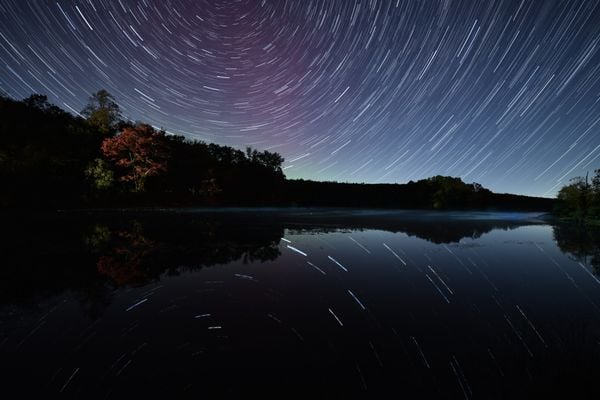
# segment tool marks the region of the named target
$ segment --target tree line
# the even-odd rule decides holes
[[[587,222],[591,220],[600,220],[600,170],[598,168],[590,181],[588,173],[585,177],[576,177],[571,179],[569,184],[562,187],[558,192],[555,212],[560,216],[572,219],[581,222]]]
[[[86,206],[142,206],[165,205],[181,206],[200,205],[260,205],[274,201],[273,196],[280,192],[284,177],[281,167],[284,160],[279,154],[250,148],[245,151],[168,134],[145,123],[124,121],[119,107],[112,96],[104,89],[92,95],[80,116],[75,116],[48,102],[47,96],[36,94],[20,101],[5,97],[0,97],[0,184],[3,189],[0,195],[0,207],[57,207],[62,208]]]
[[[467,183],[456,177],[442,176],[438,175],[429,178],[402,184],[373,184],[329,182],[320,182],[300,179],[286,181],[288,204],[303,206],[338,206],[362,208],[366,207],[378,208],[428,209],[439,210],[508,210],[531,211],[551,211],[554,204],[554,199],[523,196],[519,195],[494,193],[477,183]]]
[[[376,184],[325,182],[286,179],[282,170],[283,157],[277,153],[247,148],[243,151],[233,148],[172,135],[144,123],[125,120],[113,96],[104,89],[93,94],[79,116],[75,116],[50,103],[45,95],[35,94],[20,101],[0,95],[0,207],[28,207],[51,208],[163,206],[325,206],[436,209],[476,209],[551,210],[554,200],[506,194],[496,194],[476,183],[465,183],[459,177],[437,176],[404,184]]]

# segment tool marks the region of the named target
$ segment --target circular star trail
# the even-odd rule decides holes
[[[468,182],[476,181],[495,191],[551,196],[572,177],[600,167],[600,3],[596,1],[556,1],[244,0],[173,0],[169,1],[91,0],[26,1],[4,0],[0,2],[0,89],[10,96],[21,99],[33,93],[47,93],[50,101],[74,113],[82,109],[91,93],[103,88],[112,93],[129,119],[144,121],[187,137],[240,148],[248,146],[280,152],[286,159],[285,172],[289,178],[359,182],[404,182],[440,174],[458,176]]]

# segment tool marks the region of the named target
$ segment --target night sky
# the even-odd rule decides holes
[[[73,113],[82,110],[90,94],[104,87],[113,94],[128,119],[144,121],[188,137],[243,149],[247,146],[279,152],[286,158],[284,173],[289,178],[359,182],[405,182],[439,174],[457,176],[499,192],[552,196],[572,177],[600,167],[600,1],[305,0],[0,0],[0,90],[19,100],[35,92],[47,94],[50,101]]]

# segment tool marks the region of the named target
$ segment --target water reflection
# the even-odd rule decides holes
[[[441,220],[425,214],[411,214],[398,219],[390,219],[388,215],[378,213],[365,215],[330,213],[317,213],[265,216],[260,213],[223,213],[194,215],[173,213],[141,213],[115,214],[52,215],[6,219],[4,227],[10,234],[1,245],[0,249],[3,259],[0,299],[1,303],[27,301],[68,289],[80,290],[83,302],[86,293],[90,293],[90,303],[97,297],[102,304],[107,301],[98,293],[104,293],[106,284],[114,286],[142,286],[159,279],[162,274],[176,275],[183,270],[197,269],[240,260],[247,262],[275,260],[280,254],[279,244],[286,228],[296,232],[329,233],[344,230],[382,230],[392,232],[400,232],[438,244],[458,242],[466,238],[475,239],[495,229],[509,230],[527,224],[529,220],[475,219],[461,219]]]
[[[32,218],[7,219],[4,228],[11,233],[0,246],[3,268],[0,283],[0,303],[35,302],[39,297],[49,296],[68,289],[79,291],[82,298],[89,292],[91,303],[106,288],[112,289],[123,286],[140,287],[160,279],[161,274],[176,275],[181,272],[241,260],[246,263],[273,260],[280,255],[278,244],[285,231],[281,223],[239,224],[232,220],[211,216],[191,219],[188,215],[142,213],[131,217],[111,214],[58,216],[54,215]]]
[[[600,227],[589,227],[572,224],[557,224],[553,229],[555,241],[562,251],[571,255],[576,260],[589,269],[596,275],[600,275]]]
[[[96,264],[98,272],[109,277],[118,286],[142,286],[159,279],[162,274],[177,275],[183,270],[191,270],[219,264],[225,264],[241,259],[244,263],[255,262],[262,262],[276,259],[280,254],[278,243],[283,234],[283,228],[279,226],[270,226],[266,229],[254,229],[250,227],[238,229],[205,221],[200,224],[187,225],[179,224],[170,227],[163,224],[157,229],[147,228],[140,222],[136,220],[130,222],[128,226],[111,229],[106,225],[95,225],[90,238],[86,238],[86,242],[91,244],[91,250],[100,255]]]
[[[2,243],[0,306],[0,374],[24,394],[61,394],[67,397],[102,398],[133,396],[216,397],[268,394],[290,397],[310,395],[321,397],[412,395],[452,398],[520,398],[563,395],[591,397],[598,394],[596,379],[600,366],[600,282],[590,272],[598,257],[598,235],[564,226],[551,227],[530,216],[417,214],[317,212],[285,213],[271,210],[258,212],[77,214],[14,219],[6,225],[13,234]]]

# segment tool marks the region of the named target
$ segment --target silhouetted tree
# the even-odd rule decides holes
[[[32,95],[24,99],[23,98],[23,102],[27,107],[35,109],[42,111],[45,111],[51,107],[50,103],[49,103],[46,95],[36,94],[32,94]]]
[[[586,177],[577,177],[570,179],[571,183],[561,188],[557,195],[557,200],[556,212],[561,215],[572,217],[580,221],[583,221],[590,216],[590,212],[595,198],[598,194],[595,190],[595,185],[589,185],[587,174]]]
[[[437,209],[460,208],[465,208],[469,206],[470,198],[471,195],[474,191],[474,186],[466,184],[459,178],[442,176],[435,176],[428,179],[428,181],[431,185],[433,208]]]
[[[592,179],[592,197],[590,211],[592,215],[597,217],[600,216],[600,169],[595,169],[595,175]]]
[[[106,136],[114,134],[121,120],[121,113],[118,105],[111,94],[107,91],[103,89],[91,95],[89,99],[87,106],[82,110],[81,114],[86,117],[89,124],[97,129],[102,134]]]
[[[276,175],[283,176],[282,165],[285,160],[280,154],[267,151],[259,152],[253,149],[252,154],[252,162],[255,162],[266,168],[271,172]]]

